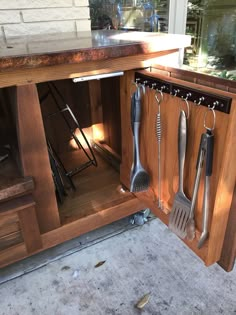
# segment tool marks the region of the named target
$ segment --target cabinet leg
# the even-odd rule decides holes
[[[31,253],[41,248],[42,248],[42,243],[38,225],[34,206],[23,210],[19,211],[18,215],[20,224],[21,227],[25,245],[28,253]]]
[[[32,85],[17,86],[17,102],[16,106],[17,120],[17,129],[18,143],[23,176],[33,176],[35,183],[35,189],[33,192],[33,197],[36,203],[36,213],[41,233],[47,232],[60,226],[60,222],[52,176],[47,149],[43,123],[41,113],[37,90],[35,84],[30,84]]]

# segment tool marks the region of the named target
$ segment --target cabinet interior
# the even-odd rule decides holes
[[[120,97],[119,78],[112,78],[98,81],[83,82],[74,84],[71,80],[57,81],[53,83],[63,96],[65,103],[59,98],[55,90],[52,91],[56,97],[59,107],[62,108],[68,104],[76,117],[87,139],[91,145],[97,161],[97,166],[91,165],[77,174],[71,177],[76,190],[70,189],[66,190],[67,195],[61,203],[58,202],[58,207],[61,223],[63,225],[85,217],[119,205],[131,199],[136,198],[130,193],[122,193],[120,190],[120,180],[119,169],[121,148],[120,103]],[[66,170],[70,170],[80,166],[87,162],[87,158],[82,149],[77,146],[61,114],[52,117],[49,115],[59,111],[51,94],[47,95],[48,83],[38,84],[38,90],[41,107],[47,141],[49,140],[63,164]],[[80,142],[89,154],[89,150],[80,133],[77,129],[76,133]],[[76,128],[70,120],[70,126]]]

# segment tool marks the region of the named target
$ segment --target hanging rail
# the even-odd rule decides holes
[[[216,94],[214,94],[202,91],[196,89],[173,83],[157,78],[152,77],[141,73],[135,72],[135,82],[143,85],[146,87],[152,88],[160,90],[164,93],[167,93],[174,96],[182,98],[186,98],[188,95],[188,101],[194,102],[198,106],[203,106],[210,107],[214,106],[215,110],[228,114],[230,113],[232,98]]]

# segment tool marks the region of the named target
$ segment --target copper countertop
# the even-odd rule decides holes
[[[133,32],[105,30],[101,30],[84,33],[77,35],[73,33],[65,33],[45,35],[29,36],[25,36],[13,38],[4,43],[0,43],[0,72],[8,70],[39,67],[46,66],[68,64],[75,64],[83,62],[105,60],[111,58],[115,58],[153,53],[161,51],[175,49],[184,47],[190,45],[190,36],[155,33]]]

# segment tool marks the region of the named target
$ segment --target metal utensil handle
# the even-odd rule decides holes
[[[135,93],[135,99],[134,116],[134,122],[141,122],[141,94],[140,87],[138,87]]]
[[[202,233],[198,244],[198,248],[202,247],[209,234],[208,228],[209,222],[209,210],[210,190],[210,177],[212,173],[213,160],[214,140],[214,136],[212,132],[212,130],[207,130],[206,135],[207,140],[206,159],[206,169],[204,191],[203,203],[202,212],[203,217],[202,220]]]
[[[158,144],[158,204],[159,208],[162,208],[161,195],[161,136],[162,132],[161,127],[161,120],[160,107],[156,116],[156,133]]]
[[[202,214],[203,212],[202,225],[202,231],[198,244],[198,248],[200,249],[203,245],[208,237],[209,233],[208,230],[209,212],[209,205],[210,187],[210,177],[206,175],[205,179],[204,192],[203,203]]]
[[[194,212],[197,196],[199,188],[201,174],[206,153],[207,147],[207,136],[204,132],[204,134],[202,134],[200,143],[199,148],[197,161],[196,166],[196,171],[197,169],[194,185],[193,194],[191,203],[190,216],[188,217],[193,218],[194,216]]]
[[[133,104],[133,132],[134,138],[133,136],[134,142],[134,164],[136,165],[140,163],[140,157],[139,138],[139,133],[141,118],[141,98],[140,87],[138,87],[135,93],[135,100]]]
[[[211,176],[212,174],[213,160],[214,142],[214,136],[211,130],[207,130],[207,146],[206,163],[206,176]]]
[[[156,116],[156,133],[157,139],[160,144],[161,141],[162,130],[161,127],[161,115],[159,111]]]
[[[204,156],[205,155],[203,150],[201,149],[200,149],[198,162],[196,175],[195,179],[193,192],[191,204],[189,219],[190,218],[192,219],[194,217],[194,213],[196,202],[198,192],[199,188],[200,181],[202,169],[203,164]]]
[[[141,101],[140,88],[138,87],[136,91],[132,94],[131,101],[131,112],[130,110],[131,118],[131,126],[133,134],[134,134],[134,123],[136,122],[140,122],[141,120]]]
[[[187,120],[185,112],[182,110],[181,109],[179,118],[178,135],[178,148],[179,176],[179,192],[183,193],[184,195],[183,188],[184,166],[185,160],[186,149],[187,141]]]
[[[131,100],[131,108],[130,112],[131,118],[131,127],[133,135],[133,166],[136,165],[137,165],[137,161],[139,161],[139,123],[135,123],[136,113],[136,101],[135,96],[136,92],[135,91],[132,95]]]
[[[134,135],[134,119],[135,103],[135,93],[133,93],[131,99],[131,107],[130,111],[131,119],[131,126],[132,132]]]
[[[204,195],[203,212],[203,220],[202,229],[203,233],[204,233],[208,232],[208,228],[209,210],[209,206],[210,188],[210,180],[209,176],[206,176],[205,179]]]

